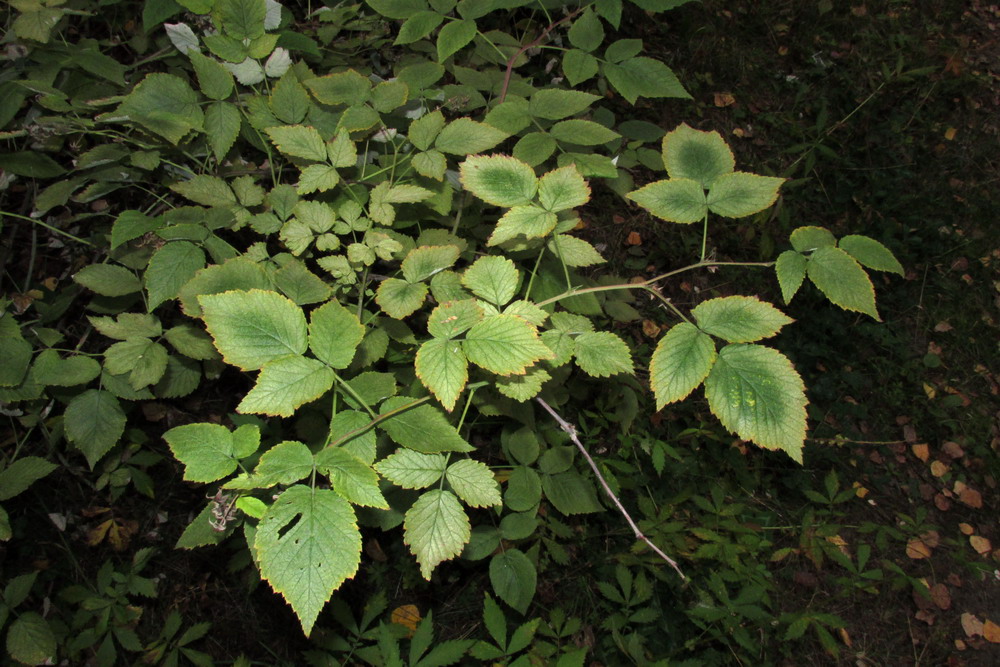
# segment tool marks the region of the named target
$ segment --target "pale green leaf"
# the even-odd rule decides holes
[[[422,344],[417,352],[415,362],[415,371],[418,378],[438,399],[448,412],[453,410],[457,400],[468,380],[468,364],[460,342],[441,338],[434,338]]]
[[[199,317],[203,314],[198,299],[202,296],[236,290],[269,289],[271,284],[262,267],[242,256],[227,261],[222,264],[214,264],[196,272],[195,276],[182,287],[178,295],[183,312],[192,317]]]
[[[445,125],[446,121],[444,116],[440,110],[435,110],[424,115],[411,123],[407,132],[407,136],[416,149],[427,152],[440,132]]]
[[[606,261],[590,243],[575,237],[563,234],[557,234],[548,241],[548,248],[568,266],[573,267],[584,267],[602,263]]]
[[[397,412],[380,422],[377,427],[386,432],[393,441],[404,447],[425,453],[433,453],[447,451],[467,452],[473,449],[447,420],[440,410],[425,403],[412,408],[404,409],[407,405],[412,404],[415,399],[402,396],[389,399],[383,402],[380,408],[381,415]]]
[[[735,167],[735,159],[732,152],[720,134],[714,131],[709,132],[696,130],[683,123],[675,129],[664,136],[662,142],[662,154],[664,164],[671,179],[690,179],[698,182],[706,190],[717,177],[733,172]]]
[[[261,456],[250,480],[254,484],[254,488],[269,488],[278,484],[289,485],[310,476],[315,468],[314,456],[307,446],[300,442],[294,441],[283,441],[273,446]]]
[[[500,393],[518,402],[523,402],[534,398],[541,390],[544,383],[551,379],[551,375],[547,371],[534,367],[521,375],[514,375],[498,378],[495,386]]]
[[[305,352],[307,345],[307,330],[305,317],[301,309],[288,299],[274,292],[259,290],[231,291],[220,294],[204,295],[199,298],[207,328],[225,361],[244,370],[257,370],[273,359],[291,354],[300,355]]]
[[[471,459],[462,459],[449,465],[446,472],[446,479],[451,488],[460,499],[470,506],[475,507],[486,507],[500,505],[502,501],[498,484],[493,474],[485,464]]]
[[[142,284],[132,271],[120,266],[108,264],[90,264],[73,275],[73,280],[94,292],[103,296],[117,297],[137,292],[142,289]]]
[[[409,89],[407,85],[400,81],[392,80],[394,81],[384,81],[378,84],[372,91],[372,99],[371,103],[374,109],[379,112],[385,114],[390,113],[402,106],[407,102],[409,94]]]
[[[326,301],[332,293],[331,287],[322,279],[310,271],[302,261],[289,258],[280,269],[272,274],[273,285],[298,305],[306,305]]]
[[[434,144],[436,149],[444,153],[459,155],[466,155],[484,152],[493,148],[508,137],[508,133],[468,118],[459,118],[446,125],[437,136]]]
[[[816,249],[809,257],[807,264],[807,275],[816,287],[834,304],[846,310],[864,313],[880,321],[875,302],[874,288],[867,274],[857,261],[840,248],[826,246]]]
[[[785,303],[789,303],[800,287],[806,275],[807,259],[804,255],[794,250],[783,251],[778,257],[775,266],[776,273]]]
[[[510,259],[498,256],[484,256],[475,261],[463,274],[462,283],[477,296],[498,307],[508,303],[516,293],[520,278],[519,273],[514,264]]]
[[[336,301],[330,301],[311,313],[308,338],[309,348],[317,358],[336,369],[346,369],[353,359],[357,348],[364,336],[365,330],[355,313],[349,310]]]
[[[194,176],[189,179],[172,184],[170,189],[180,194],[186,198],[198,204],[211,207],[229,207],[237,204],[237,199],[229,185],[222,179],[215,176],[202,174]]]
[[[591,192],[589,187],[578,170],[573,165],[554,170],[545,174],[539,179],[538,190],[539,202],[542,207],[551,212],[557,212],[581,206],[589,201]]]
[[[400,487],[408,489],[419,489],[428,487],[438,482],[445,471],[448,459],[443,454],[426,454],[407,449],[399,449],[393,454],[380,461],[375,467],[379,474]]]
[[[440,181],[443,179],[447,170],[447,160],[443,154],[436,150],[432,150],[415,154],[411,161],[414,170],[420,175]]]
[[[332,387],[334,380],[334,372],[320,361],[297,355],[289,355],[272,359],[262,367],[255,386],[243,399],[237,407],[238,412],[246,414],[261,414],[288,417],[292,416],[297,408],[320,397]]]
[[[786,179],[741,172],[733,172],[718,177],[712,182],[707,197],[708,206],[711,211],[724,217],[737,218],[748,216],[768,208],[776,201],[779,188]]]
[[[531,124],[532,119],[528,109],[529,105],[527,101],[516,97],[512,97],[492,107],[484,119],[485,123],[512,135],[519,133]],[[488,77],[484,76],[481,82],[476,82],[484,89],[488,89],[496,84],[488,80]],[[472,74],[473,70],[464,70],[464,71]]]
[[[606,377],[621,373],[633,374],[634,370],[628,345],[618,336],[609,332],[586,332],[577,336],[575,342],[575,355],[577,365],[586,373],[595,377]]]
[[[401,269],[405,279],[410,282],[414,283],[426,280],[439,272],[452,266],[457,260],[461,251],[457,246],[451,245],[441,246],[421,246],[410,251],[401,264]]]
[[[543,325],[549,314],[546,310],[529,301],[523,300],[518,300],[509,304],[504,308],[503,313],[520,317],[537,327]]]
[[[415,555],[421,567],[421,574],[425,579],[430,580],[432,572],[438,564],[459,555],[471,536],[471,528],[469,520],[455,495],[447,491],[433,490],[423,494],[406,513],[404,523],[404,541]]]
[[[388,316],[398,319],[405,318],[418,310],[423,304],[428,292],[428,286],[423,283],[412,283],[396,278],[389,278],[381,282],[376,293],[376,302]]]
[[[163,435],[175,458],[185,466],[184,479],[188,481],[208,483],[224,478],[236,470],[238,459],[233,433],[223,425],[210,423],[195,423],[172,428]]]
[[[325,104],[355,106],[364,104],[370,99],[372,85],[370,80],[365,76],[352,69],[345,71],[307,80],[303,83],[312,93],[317,100]]]
[[[446,302],[436,307],[431,313],[428,320],[428,332],[436,338],[449,339],[462,334],[482,319],[484,315],[483,310],[475,299],[465,299]]]
[[[265,131],[279,151],[287,155],[314,161],[321,162],[327,160],[327,153],[326,146],[320,134],[314,127],[298,125],[269,127]]]
[[[704,332],[723,339],[731,343],[749,343],[773,336],[783,327],[793,321],[770,304],[753,297],[741,296],[731,296],[707,300],[693,309],[692,313],[700,329]]]
[[[834,247],[837,243],[835,238],[831,232],[825,228],[814,226],[805,226],[794,229],[790,236],[790,241],[794,249],[801,253],[811,252],[819,248],[828,247]]]
[[[661,98],[676,98],[691,99],[690,95],[684,88],[672,70],[660,61],[645,57],[634,57],[617,64],[606,63],[603,67],[603,71],[608,81],[630,104],[634,105],[638,97]]]
[[[538,187],[538,179],[530,166],[514,158],[503,156],[473,156],[466,159],[460,166],[460,176],[463,186],[474,195],[486,202],[497,206],[508,207],[529,204],[534,196]]]
[[[354,576],[360,563],[361,538],[352,506],[333,491],[296,485],[283,492],[268,509],[258,526],[254,541],[254,548],[262,577],[289,603],[299,619],[305,634],[309,635],[320,611],[335,590],[346,580]]]
[[[202,128],[204,119],[199,95],[181,78],[171,74],[155,73],[148,75],[133,89],[114,113],[115,116],[125,116],[148,130],[165,138],[173,145],[179,144],[186,134],[192,130]]]
[[[570,49],[564,53],[562,61],[562,71],[566,75],[568,83],[572,86],[577,86],[581,83],[595,76],[598,72],[599,67],[598,60],[591,54],[585,51],[578,49]]]
[[[205,266],[205,255],[202,249],[190,241],[175,241],[166,244],[154,253],[150,260],[144,277],[148,298],[147,308],[150,313],[163,302],[176,298],[186,283],[194,277],[197,272]]]
[[[292,72],[288,72],[280,78],[278,82],[272,87],[269,99],[269,106],[276,117],[283,122],[292,125],[302,122],[310,108],[310,100],[307,92]]]
[[[352,410],[344,410],[337,413],[330,421],[330,443],[336,443],[336,446],[342,447],[360,460],[369,465],[374,462],[376,455],[376,434],[374,429],[369,427],[371,418],[365,413]]]
[[[683,322],[672,327],[658,343],[651,360],[650,369],[650,384],[655,396],[657,410],[662,409],[666,404],[679,401],[687,397],[708,375],[716,359],[716,348],[712,339],[692,324]]]
[[[264,34],[267,11],[265,0],[216,0],[214,8],[215,16],[230,37],[239,40],[256,38]]]
[[[904,271],[902,266],[887,247],[881,243],[869,237],[857,235],[849,235],[841,238],[838,245],[843,250],[864,266],[874,270],[890,272],[903,276]]]
[[[440,303],[444,303],[471,298],[472,295],[463,287],[460,275],[454,271],[446,270],[432,276],[430,284],[433,297]]]
[[[355,143],[349,139],[349,133],[345,130],[341,129],[338,133],[327,145],[327,150],[330,164],[338,168],[351,167],[355,165],[357,161],[357,149]]]
[[[353,504],[389,510],[389,506],[378,487],[378,476],[372,468],[345,448],[335,447],[326,447],[316,454],[316,464],[320,472],[328,476],[335,491]]]
[[[637,190],[627,194],[626,198],[631,199],[656,216],[670,222],[688,224],[703,220],[707,214],[708,206],[704,190],[697,181],[690,179],[672,179],[653,182]]]
[[[711,410],[730,431],[765,448],[784,451],[801,464],[803,442],[806,435],[806,399],[802,380],[788,359],[776,350],[754,344],[731,344],[722,349],[705,382],[705,390]]]
[[[558,218],[556,214],[534,205],[515,206],[507,211],[499,220],[487,243],[488,246],[495,246],[522,235],[526,239],[541,238],[549,234],[558,224]]]
[[[610,142],[620,137],[618,133],[593,121],[578,119],[571,119],[558,122],[550,128],[551,135],[559,141],[567,143],[588,146],[594,146]]]
[[[124,432],[126,418],[117,398],[107,391],[90,389],[74,397],[67,406],[64,415],[64,423],[67,439],[77,447],[85,456],[91,468],[113,447]]]
[[[551,88],[543,88],[535,92],[531,97],[529,103],[529,113],[534,117],[552,120],[559,120],[576,115],[586,110],[595,102],[601,98],[597,95],[575,90],[566,90]]]
[[[111,345],[105,352],[105,367],[112,375],[119,375],[128,374],[129,383],[133,389],[138,390],[155,383],[159,381],[166,369],[168,353],[162,345],[147,338],[132,338]]]
[[[502,376],[523,374],[527,367],[540,360],[552,358],[553,354],[541,341],[534,327],[524,320],[515,316],[502,314],[486,318],[471,328],[466,334],[463,346],[468,360],[485,369]]]
[[[441,28],[437,41],[437,54],[439,63],[443,63],[448,58],[471,42],[477,33],[477,26],[474,20],[463,19],[451,21]]]

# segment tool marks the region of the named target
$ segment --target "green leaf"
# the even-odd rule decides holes
[[[620,137],[621,135],[593,121],[578,119],[571,119],[558,122],[550,128],[551,135],[558,140],[567,143],[588,146],[594,146],[610,142]]]
[[[545,370],[534,367],[522,375],[514,375],[498,378],[496,382],[496,388],[501,394],[519,402],[523,402],[535,397],[541,390],[543,384],[551,379],[551,375]]]
[[[293,125],[269,127],[265,131],[279,150],[284,154],[318,162],[326,161],[327,157],[326,146],[320,134],[315,128],[310,126]]]
[[[231,291],[220,294],[204,295],[199,298],[207,328],[225,361],[244,370],[258,370],[271,360],[291,354],[300,355],[305,352],[307,345],[307,330],[305,317],[301,309],[288,299],[276,293],[256,289],[248,291]]]
[[[675,98],[692,99],[681,84],[672,70],[661,62],[647,57],[635,57],[616,64],[606,63],[602,68],[609,83],[633,106],[639,97],[660,98]]]
[[[533,167],[540,165],[548,159],[555,151],[557,147],[557,142],[549,134],[541,132],[532,132],[521,137],[514,146],[512,153],[513,157]]]
[[[905,271],[902,266],[887,247],[875,240],[865,236],[855,235],[850,235],[840,238],[839,247],[850,255],[862,265],[873,270],[891,272],[903,276]]]
[[[828,247],[833,247],[837,245],[836,239],[830,231],[823,227],[809,226],[794,229],[790,236],[790,240],[795,250],[801,253],[811,252],[819,248]]]
[[[152,315],[136,313],[121,313],[114,319],[107,317],[88,317],[89,321],[99,332],[108,337],[119,340],[125,340],[138,337],[155,338],[163,334],[162,327],[158,318]]]
[[[409,17],[401,26],[397,37],[393,43],[395,45],[406,45],[424,38],[440,25],[444,18],[440,13],[433,11],[420,11]]]
[[[378,476],[372,468],[347,450],[343,448],[326,447],[316,455],[316,463],[319,470],[329,477],[334,491],[353,504],[384,509],[390,509],[378,486]]]
[[[25,456],[8,465],[0,474],[0,501],[4,501],[14,497],[25,491],[35,482],[43,478],[55,470],[58,466],[42,458],[34,456]]]
[[[113,224],[111,234],[111,246],[112,250],[131,240],[142,237],[146,233],[158,230],[164,225],[160,218],[151,218],[135,210],[125,210],[120,213]]]
[[[448,458],[441,454],[426,454],[407,449],[399,449],[393,454],[380,461],[375,467],[380,474],[393,483],[405,489],[422,489],[437,483],[445,472]]]
[[[7,634],[6,645],[7,651],[13,659],[21,663],[32,665],[41,664],[56,656],[57,646],[55,636],[46,620],[36,612],[30,611],[21,612],[9,627]]]
[[[376,293],[376,302],[388,316],[398,319],[405,318],[418,310],[423,304],[428,292],[428,286],[422,282],[414,284],[397,278],[389,278],[382,281]]]
[[[518,236],[523,236],[528,239],[535,238],[541,238],[549,234],[558,225],[558,218],[556,214],[545,210],[535,205],[516,206],[508,210],[499,220],[487,243],[488,246],[495,246],[503,243]]]
[[[235,85],[232,74],[220,63],[202,54],[195,49],[190,49],[187,54],[193,65],[198,81],[201,92],[207,97],[214,100],[224,100],[232,94]]]
[[[451,122],[443,128],[437,137],[434,144],[437,149],[444,153],[459,155],[466,155],[484,152],[493,148],[508,137],[507,133],[482,123],[477,122],[468,118],[460,118]]]
[[[410,203],[419,202],[434,195],[431,191],[413,185],[392,185],[387,181],[383,181],[371,191],[368,205],[369,217],[376,222],[388,226],[392,224],[395,218],[395,210],[392,205],[398,203]]]
[[[330,301],[311,313],[308,338],[310,349],[317,358],[336,369],[343,369],[348,367],[353,359],[357,348],[364,336],[365,331],[356,314],[341,305],[336,301]]]
[[[168,243],[155,252],[150,260],[144,277],[148,298],[147,308],[150,313],[162,303],[177,297],[182,287],[201,269],[205,266],[205,254],[199,247],[189,241],[176,241]]]
[[[49,42],[52,30],[64,15],[64,11],[56,8],[42,6],[37,3],[33,3],[28,10],[22,12],[16,17],[11,25],[13,32],[18,38],[35,40],[44,44]],[[37,661],[22,661],[32,664],[43,662],[45,658]]]
[[[290,258],[281,268],[272,275],[273,282],[276,287],[298,305],[306,305],[326,301],[330,296],[332,291],[329,285],[322,279],[311,272],[302,261]]]
[[[214,8],[215,18],[230,37],[240,40],[247,39],[254,39],[264,34],[267,11],[265,0],[216,0]]]
[[[42,153],[23,151],[0,154],[0,168],[10,173],[31,178],[52,178],[66,173],[64,169],[50,157]]]
[[[591,190],[579,171],[573,165],[548,172],[539,179],[538,186],[539,202],[544,209],[553,212],[557,212],[582,206],[590,199]]]
[[[846,310],[864,313],[880,321],[875,302],[874,288],[867,274],[857,261],[840,248],[825,246],[816,250],[809,256],[807,264],[807,275],[816,287],[834,304]]]
[[[361,105],[370,100],[372,84],[370,80],[365,76],[352,69],[345,71],[307,80],[303,83],[321,103],[332,105],[347,105],[353,107]]]
[[[581,476],[575,471],[571,470],[556,474],[542,476],[542,487],[546,497],[559,512],[568,516],[577,514],[592,513],[604,511],[597,498],[593,484]]]
[[[185,466],[184,479],[188,481],[209,483],[226,477],[236,470],[238,458],[236,444],[233,434],[225,426],[211,423],[195,423],[172,428],[163,435],[175,457]]]
[[[440,181],[443,179],[447,169],[447,160],[443,154],[435,150],[417,153],[412,159],[411,163],[414,169],[420,175]]]
[[[698,182],[706,190],[717,177],[733,172],[735,167],[735,159],[731,150],[718,132],[707,132],[696,130],[686,124],[682,124],[664,136],[662,142],[662,153],[664,164],[671,179],[690,179]]]
[[[451,245],[441,246],[421,246],[410,251],[401,264],[401,269],[405,279],[413,283],[426,280],[439,272],[452,266],[457,260],[461,251],[457,246]]]
[[[371,103],[374,109],[381,113],[390,113],[402,106],[407,102],[409,95],[409,89],[407,85],[400,81],[384,81],[375,86],[372,92],[372,99]]]
[[[628,345],[618,336],[609,332],[586,332],[577,336],[575,342],[575,353],[577,365],[585,372],[594,377],[606,377],[621,373],[633,374],[634,370]]]
[[[471,459],[462,459],[449,465],[446,472],[446,479],[451,488],[459,498],[471,507],[487,507],[501,505],[502,501],[498,484],[493,474],[485,464]]]
[[[577,86],[581,83],[595,76],[598,72],[599,67],[598,60],[591,54],[579,49],[572,49],[564,52],[562,63],[562,71],[566,75],[568,83],[572,86]]]
[[[196,272],[195,276],[182,287],[178,295],[183,312],[192,317],[202,317],[202,310],[198,300],[202,296],[236,290],[270,289],[271,283],[261,266],[244,257],[238,257],[219,264],[215,264]]]
[[[124,432],[126,418],[117,398],[108,391],[90,389],[74,397],[69,403],[64,414],[64,423],[67,439],[83,453],[92,469],[101,458],[113,447]]]
[[[687,397],[708,375],[716,359],[716,348],[712,339],[692,324],[684,322],[671,328],[658,343],[651,360],[650,369],[650,384],[655,396],[657,409],[662,409],[666,404],[679,401]]]
[[[272,447],[262,455],[250,479],[253,484],[253,488],[269,488],[278,484],[290,485],[311,475],[315,469],[316,462],[312,453],[307,446],[300,442],[294,441],[283,441]]]
[[[32,345],[24,339],[18,327],[10,315],[6,315],[0,319],[0,387],[15,387],[21,384],[30,365],[33,351]],[[10,328],[5,330],[5,326]]]
[[[537,575],[535,567],[529,558],[520,550],[513,548],[508,548],[492,557],[489,567],[490,580],[494,591],[498,597],[520,613],[525,614],[535,594],[537,581]]]
[[[366,414],[352,410],[343,410],[335,415],[330,422],[330,443],[337,443],[347,451],[367,464],[373,463],[376,456],[376,434],[374,429],[368,428],[370,419]]]
[[[807,259],[804,255],[794,250],[788,250],[781,253],[777,259],[775,267],[784,302],[789,303],[800,287],[806,275]]]
[[[534,117],[552,120],[559,120],[576,115],[586,110],[595,102],[601,98],[596,95],[580,91],[545,88],[536,91],[531,97],[529,103],[529,113]]]
[[[620,39],[610,44],[605,51],[605,59],[612,63],[618,63],[638,55],[643,50],[643,44],[641,39]]]
[[[731,296],[707,300],[693,309],[692,313],[700,329],[706,333],[719,337],[731,343],[748,343],[773,336],[784,326],[794,321],[769,304],[753,297],[741,296]]]
[[[378,427],[386,432],[393,441],[404,447],[425,453],[433,453],[447,451],[467,452],[474,450],[447,420],[440,410],[429,405],[423,404],[395,414],[379,423]],[[401,396],[388,399],[380,406],[380,414],[385,415],[414,402],[412,398]]]
[[[216,102],[206,106],[204,121],[204,127],[208,143],[217,161],[222,161],[234,144],[239,134],[241,119],[239,110],[235,105],[228,102]]]
[[[172,144],[178,145],[186,134],[192,130],[202,128],[204,119],[198,94],[182,79],[172,74],[154,73],[146,76],[129,94],[115,112],[115,116],[125,116],[129,119],[140,124],[148,130],[165,138]]]
[[[189,395],[197,389],[201,381],[202,371],[201,365],[191,359],[179,356],[171,356],[167,358],[164,373],[153,387],[155,394],[158,398],[177,398]]]
[[[269,99],[269,105],[275,116],[283,122],[293,125],[302,122],[310,108],[310,100],[307,92],[292,72],[286,72],[273,87]]]
[[[404,541],[411,549],[420,564],[421,574],[426,580],[430,580],[432,572],[438,564],[459,555],[471,536],[471,528],[469,520],[455,495],[447,491],[433,490],[423,494],[406,513],[404,523]]]
[[[334,380],[334,372],[320,361],[297,355],[290,355],[271,360],[262,367],[255,386],[243,399],[237,407],[237,411],[244,414],[261,414],[286,417],[292,416],[297,408],[320,397],[332,387]]]
[[[474,20],[463,19],[449,22],[439,31],[437,42],[437,50],[438,62],[443,64],[445,60],[471,42],[477,33],[477,26]]]
[[[729,344],[722,349],[705,382],[705,390],[711,410],[730,431],[765,448],[784,451],[801,464],[803,443],[806,433],[806,399],[802,380],[788,359],[776,350],[754,344]]]
[[[129,383],[133,389],[138,390],[158,382],[166,370],[168,353],[162,345],[147,338],[132,338],[112,345],[105,352],[105,367],[112,375],[119,375],[128,374]]]
[[[489,371],[502,376],[509,375],[519,375],[525,372],[526,368],[540,360],[552,358],[553,354],[540,340],[534,327],[523,319],[512,315],[496,315],[483,320],[467,331],[463,347],[469,361]]]
[[[387,18],[400,20],[407,19],[419,12],[427,9],[427,4],[426,0],[366,0],[367,4],[378,13]]]
[[[120,266],[108,264],[92,264],[85,267],[73,275],[73,280],[100,295],[112,297],[122,296],[140,291],[142,288],[142,284],[132,271]]]
[[[656,216],[670,222],[688,224],[703,220],[707,214],[708,206],[704,190],[697,181],[690,179],[672,179],[653,182],[637,190],[627,194],[626,198],[631,199]]]
[[[503,156],[473,156],[466,159],[460,166],[460,177],[464,187],[480,199],[495,206],[508,207],[530,204],[538,188],[538,179],[530,166],[514,158]]]
[[[588,9],[574,21],[568,32],[568,39],[573,46],[587,52],[595,51],[603,42],[605,34],[603,26],[596,13]]]
[[[299,619],[305,634],[309,635],[320,611],[335,590],[346,580],[354,576],[360,563],[361,538],[352,506],[333,491],[296,485],[283,492],[268,509],[258,526],[254,546],[262,577],[289,603]]]
[[[459,341],[436,338],[423,343],[417,352],[415,362],[416,375],[421,381],[438,399],[448,412],[453,410],[457,400],[468,380],[468,363]]]
[[[748,216],[766,209],[773,205],[777,198],[778,190],[785,179],[742,172],[734,172],[717,177],[711,184],[707,198],[708,206],[711,211],[724,217],[737,218]]]
[[[581,239],[563,234],[558,234],[548,241],[548,248],[568,266],[573,267],[584,267],[602,263],[606,261],[591,244]]]
[[[484,256],[475,261],[463,274],[462,283],[477,296],[498,307],[502,306],[511,301],[516,293],[519,282],[519,273],[512,261],[501,256]]]
[[[351,167],[355,165],[357,161],[357,151],[355,143],[350,140],[347,130],[341,129],[338,133],[327,145],[327,150],[330,164],[337,168]]]
[[[438,135],[446,123],[445,117],[440,110],[435,110],[424,115],[411,123],[407,132],[407,137],[416,148],[421,151],[427,151],[431,146]]]
[[[209,175],[197,175],[187,180],[172,184],[169,188],[196,203],[211,207],[217,206],[222,207],[229,207],[237,204],[237,200],[235,195],[228,184],[221,178]]]
[[[526,100],[518,98],[512,98],[498,104],[490,109],[483,121],[489,125],[513,135],[519,133],[531,124],[532,119],[528,110],[529,105]],[[493,87],[494,83],[485,79],[482,83],[482,89],[487,90]],[[470,72],[473,70],[465,70]]]
[[[428,323],[428,332],[436,338],[445,339],[450,339],[463,333],[482,319],[484,314],[482,309],[474,299],[464,299],[444,303],[436,307],[429,316]]]

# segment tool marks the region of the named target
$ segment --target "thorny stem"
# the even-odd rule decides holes
[[[548,25],[536,39],[522,46],[508,59],[502,86],[499,97],[499,102],[502,103],[505,99],[510,83],[513,68],[516,61],[521,55],[532,48],[536,47],[547,38],[550,32],[560,25],[574,18],[583,11],[586,7],[580,7],[561,19]]]
[[[559,425],[568,435],[585,458],[600,482],[605,492],[609,496],[632,529],[636,538],[644,542],[658,555],[676,571],[683,581],[687,581],[687,577],[683,573],[676,562],[655,545],[651,540],[644,535],[608,484],[593,459],[580,441],[574,426],[565,420],[557,413],[541,398],[534,399],[556,420]]]

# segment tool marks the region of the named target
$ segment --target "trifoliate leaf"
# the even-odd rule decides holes
[[[779,255],[775,264],[775,268],[784,302],[789,303],[800,287],[806,275],[807,259],[804,255],[794,250],[786,250]]]
[[[512,261],[506,258],[498,256],[485,256],[480,258],[465,271],[461,282],[477,296],[498,307],[508,303],[516,293],[519,282],[519,273]]]
[[[468,380],[468,364],[460,342],[441,338],[434,338],[422,344],[416,353],[415,370],[419,379],[438,399],[448,412],[453,410],[457,400]]]
[[[903,276],[904,271],[902,266],[887,247],[875,240],[865,236],[855,235],[849,235],[841,238],[838,245],[843,250],[864,266],[874,270],[891,272]]]
[[[500,505],[502,501],[498,484],[493,474],[485,464],[471,459],[462,459],[448,466],[446,473],[446,480],[458,497],[471,507],[484,507]]]
[[[867,274],[857,261],[840,248],[826,246],[818,249],[809,256],[807,264],[807,274],[810,279],[831,302],[846,310],[865,313],[880,321],[875,302],[874,288]]]
[[[653,182],[637,190],[627,194],[626,198],[631,199],[654,215],[669,222],[688,224],[703,220],[709,210],[704,190],[697,181],[690,179],[671,179]]]
[[[618,336],[609,332],[586,332],[577,336],[575,342],[575,355],[577,365],[586,373],[595,377],[606,377],[620,373],[632,374],[634,370],[628,345]]]
[[[697,182],[706,190],[717,177],[734,171],[735,159],[726,142],[718,132],[707,132],[696,130],[684,123],[663,137],[662,144],[663,162],[671,179],[690,179]]]
[[[487,243],[488,246],[496,246],[518,236],[523,236],[528,239],[545,237],[558,225],[558,218],[556,214],[535,205],[515,206],[507,211],[499,220]]]
[[[411,549],[420,564],[422,576],[429,581],[433,571],[438,564],[459,555],[471,536],[471,528],[469,520],[455,495],[447,491],[433,490],[423,494],[406,513],[404,523],[404,541]]]
[[[108,372],[114,375],[128,374],[129,383],[133,389],[138,390],[155,383],[159,381],[166,369],[168,353],[162,345],[147,338],[133,338],[111,345],[105,352],[105,361],[104,365]]]
[[[741,172],[734,172],[717,177],[711,184],[707,197],[708,206],[711,211],[724,217],[737,218],[748,216],[768,208],[776,201],[779,188],[786,179]]]
[[[378,474],[368,465],[343,447],[326,447],[316,454],[316,465],[321,472],[329,477],[333,490],[353,504],[384,509],[390,509],[378,486]]]
[[[444,473],[447,465],[447,458],[440,454],[426,454],[407,449],[400,449],[393,454],[380,461],[375,467],[379,474],[400,487],[408,489],[419,489],[428,487],[436,483]]]
[[[440,410],[430,405],[423,404],[409,409],[402,409],[416,400],[403,395],[385,400],[380,407],[380,415],[394,414],[378,423],[378,428],[385,431],[393,441],[404,447],[425,453],[451,451],[466,452],[474,448],[464,440],[456,429],[448,421]]]
[[[753,297],[739,296],[713,298],[700,304],[692,310],[692,314],[702,331],[732,343],[748,343],[773,336],[784,326],[794,321],[769,304]]]
[[[235,291],[198,297],[206,325],[225,361],[244,370],[257,370],[270,361],[289,354],[300,355],[305,352],[307,345],[307,330],[305,317],[301,309],[288,299],[274,292],[259,290]]]
[[[514,158],[505,156],[479,156],[468,157],[460,166],[460,177],[464,188],[483,201],[496,206],[509,207],[529,204],[535,195],[538,187],[538,180],[532,168],[523,162]]]
[[[298,355],[289,355],[272,359],[262,367],[255,386],[243,399],[237,407],[237,411],[244,414],[261,414],[288,417],[292,416],[297,408],[320,397],[332,387],[334,380],[334,372],[322,362]]]

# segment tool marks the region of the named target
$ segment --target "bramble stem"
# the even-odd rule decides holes
[[[561,24],[574,18],[583,11],[586,7],[580,7],[561,19],[552,23],[544,29],[540,35],[534,40],[522,46],[508,59],[502,86],[499,97],[499,103],[504,102],[510,83],[513,68],[516,61],[521,55],[532,48],[536,47],[547,38],[550,32]]]
[[[632,529],[636,538],[644,542],[658,555],[676,571],[683,581],[687,581],[687,577],[683,573],[676,562],[655,545],[651,540],[644,535],[608,484],[596,464],[579,439],[575,427],[564,419],[557,413],[542,399],[536,397],[536,401],[556,420],[559,425],[568,435],[585,458],[600,482],[605,492],[609,496]]]

